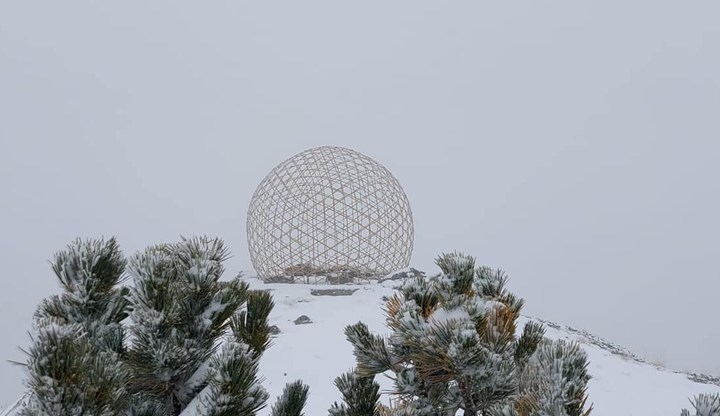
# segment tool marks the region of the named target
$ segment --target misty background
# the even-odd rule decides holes
[[[228,263],[228,276],[250,268],[244,219],[254,188],[275,165],[304,149],[323,145],[347,146],[375,159],[394,173],[406,190],[413,210],[416,234],[412,265],[435,273],[434,258],[442,252],[457,250],[476,256],[479,263],[507,270],[511,289],[527,300],[526,314],[589,330],[672,368],[720,374],[718,308],[720,233],[720,74],[720,3],[715,1],[489,2],[339,2],[15,1],[0,1],[0,255],[2,279],[0,298],[0,404],[16,399],[24,391],[21,369],[4,361],[26,359],[17,347],[28,347],[32,313],[40,299],[60,290],[47,261],[75,237],[117,236],[127,256],[148,245],[199,234],[224,237],[234,256]]]

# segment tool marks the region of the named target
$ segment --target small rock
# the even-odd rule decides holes
[[[277,335],[281,333],[280,329],[275,325],[273,325],[269,327],[269,334],[273,335]]]
[[[410,269],[403,270],[387,276],[384,278],[379,280],[379,282],[390,280],[404,280],[410,278],[415,278],[420,277],[425,278],[426,276],[425,272],[423,272],[414,268],[408,268]]]
[[[311,289],[310,293],[314,296],[349,296],[353,294],[353,293],[359,289],[356,288],[354,289]]]
[[[272,276],[264,279],[265,284],[266,283],[294,283],[294,279],[292,277],[288,276],[276,275],[278,276]]]
[[[294,322],[297,325],[307,324],[312,323],[312,321],[309,317],[305,315],[301,315],[301,316],[297,318]]]

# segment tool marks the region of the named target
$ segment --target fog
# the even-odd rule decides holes
[[[60,289],[47,261],[75,237],[117,237],[127,255],[150,244],[201,234],[223,237],[233,253],[227,273],[250,269],[244,219],[254,188],[277,163],[307,148],[324,145],[346,146],[372,157],[392,171],[406,190],[414,213],[416,237],[412,265],[433,273],[435,256],[454,249],[474,255],[481,264],[502,268],[512,277],[510,288],[527,301],[525,313],[588,330],[672,368],[720,373],[718,309],[720,230],[720,74],[720,3],[714,1],[486,2],[177,2],[41,2],[0,1],[0,257],[3,282],[0,304],[0,359],[23,361],[36,303]],[[16,399],[23,391],[21,368],[0,362],[0,404]]]

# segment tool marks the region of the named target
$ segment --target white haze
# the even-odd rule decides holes
[[[720,227],[720,25],[720,3],[713,1],[493,2],[344,2],[6,1],[0,1],[0,252],[4,285],[0,295],[0,359],[22,360],[36,303],[59,289],[46,261],[74,237],[117,236],[128,255],[151,243],[176,240],[179,235],[206,234],[225,238],[235,255],[228,273],[250,268],[245,237],[245,212],[254,188],[274,165],[301,150],[320,145],[343,145],[369,155],[388,167],[404,185],[415,214],[416,238],[413,265],[434,272],[433,257],[444,251],[460,250],[475,255],[481,263],[505,269],[512,277],[511,288],[527,300],[526,313],[589,330],[674,368],[720,373],[718,310]],[[14,399],[23,391],[20,368],[0,363],[0,404]]]

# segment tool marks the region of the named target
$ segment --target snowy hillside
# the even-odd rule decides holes
[[[256,288],[268,288],[272,290],[276,305],[271,321],[282,331],[271,348],[264,355],[260,371],[266,378],[265,385],[273,397],[279,395],[285,383],[300,378],[311,386],[306,415],[324,415],[333,401],[339,400],[339,393],[333,385],[333,379],[354,364],[351,346],[344,338],[343,330],[346,325],[362,320],[374,331],[385,333],[382,297],[393,294],[392,286],[397,282],[388,281],[378,285],[357,286],[358,290],[351,296],[313,296],[310,289],[337,288],[333,287],[272,284],[268,286],[254,279],[251,284]],[[548,337],[572,339],[582,343],[589,356],[589,371],[593,378],[590,383],[589,396],[594,405],[593,414],[597,416],[642,415],[652,416],[679,415],[681,408],[689,407],[688,398],[698,393],[720,391],[720,386],[691,381],[686,374],[680,374],[637,361],[628,353],[610,344],[582,332],[546,323]],[[297,326],[293,321],[303,315],[307,316],[314,322]],[[379,379],[383,388],[391,388],[391,381]],[[521,318],[526,323],[529,318]]]
[[[310,385],[310,395],[305,413],[309,416],[326,415],[328,407],[341,396],[332,383],[334,378],[354,365],[351,347],[343,335],[344,326],[362,320],[374,331],[384,333],[383,297],[391,295],[396,282],[389,281],[379,284],[359,286],[310,286],[298,284],[265,284],[251,277],[248,281],[253,289],[269,289],[273,294],[275,305],[270,324],[277,326],[280,332],[262,359],[261,373],[265,378],[264,385],[271,394],[270,403],[278,396],[287,382],[299,379]],[[652,416],[678,416],[682,408],[689,407],[688,398],[699,393],[720,391],[717,379],[707,378],[705,384],[690,379],[700,380],[702,376],[677,373],[645,363],[621,348],[584,332],[542,321],[546,325],[548,337],[572,339],[582,344],[589,356],[589,371],[593,378],[590,383],[589,397],[594,406],[593,416],[643,415]],[[356,289],[352,295],[334,296],[318,294],[317,290],[340,289]],[[378,379],[384,390],[392,387],[389,379]],[[307,316],[311,322],[302,324],[294,323],[301,316]],[[0,416],[11,416],[17,413],[12,409],[6,409]],[[521,325],[533,318],[522,317]],[[269,407],[260,414],[269,413]]]

